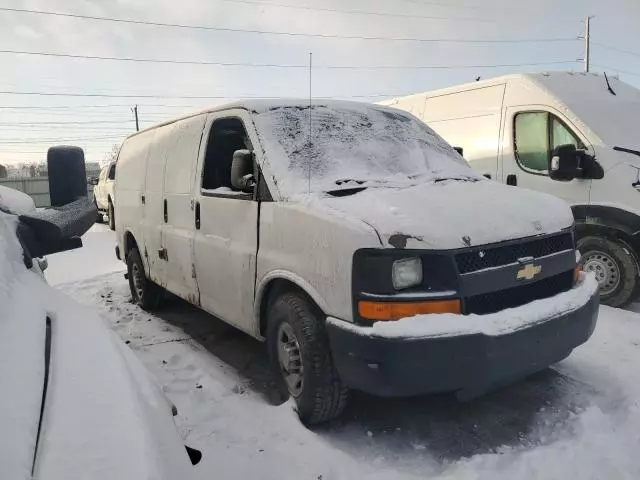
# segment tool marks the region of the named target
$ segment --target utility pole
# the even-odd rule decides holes
[[[133,114],[134,112],[136,127],[136,131],[139,131],[139,126],[138,111],[138,107],[136,104],[132,109]]]
[[[587,73],[590,71],[590,20],[594,16],[587,16],[585,23],[585,32],[583,38],[585,42],[585,54],[583,59],[584,65],[584,72]]]

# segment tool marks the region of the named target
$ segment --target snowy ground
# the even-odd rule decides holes
[[[203,450],[203,461],[195,469],[198,478],[241,479],[407,479],[428,478],[451,479],[640,479],[640,314],[602,306],[598,325],[592,339],[561,363],[526,380],[466,404],[457,403],[450,394],[402,400],[385,400],[356,394],[342,420],[310,432],[299,424],[289,402],[284,402],[275,389],[262,344],[175,298],[155,317],[129,304],[128,284],[123,276],[124,265],[114,259],[115,236],[104,226],[96,225],[85,235],[85,248],[49,257],[48,279],[80,301],[95,306],[163,384],[165,391],[178,408],[177,423],[188,444]],[[631,307],[640,311],[640,303]]]

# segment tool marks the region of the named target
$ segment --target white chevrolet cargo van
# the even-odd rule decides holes
[[[427,123],[450,144],[462,149],[464,157],[476,171],[496,181],[549,193],[565,200],[571,205],[575,219],[578,246],[582,254],[583,269],[596,273],[603,302],[613,306],[622,306],[634,298],[639,276],[640,240],[640,136],[637,131],[640,120],[640,91],[614,78],[596,74],[555,72],[538,74],[512,75],[394,99],[381,103],[408,111]],[[568,143],[584,153],[581,157],[588,162],[596,158],[592,168],[583,168],[579,163],[573,173],[559,181],[548,174],[548,165],[554,148]]]
[[[588,339],[594,329],[598,310],[597,281],[577,271],[572,212],[564,202],[549,195],[502,186],[479,175],[431,129],[411,115],[392,108],[350,102],[314,101],[312,108],[303,101],[253,101],[214,108],[136,133],[124,141],[116,165],[116,254],[126,262],[133,299],[144,308],[155,308],[166,289],[259,339],[265,340],[282,384],[296,401],[299,415],[306,424],[325,421],[341,413],[350,388],[387,396],[401,396],[452,390],[464,397],[475,396],[498,384],[520,378],[561,359]],[[575,158],[575,152],[559,152],[555,157],[558,176]]]

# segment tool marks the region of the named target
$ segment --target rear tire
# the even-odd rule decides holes
[[[581,254],[581,264],[584,270],[594,272],[599,284],[601,302],[611,307],[623,307],[633,300],[638,281],[638,266],[632,252],[626,245],[601,237],[585,237],[578,241],[577,246]]]
[[[115,230],[115,226],[114,209],[111,199],[109,199],[108,204],[108,222],[110,230],[114,231]]]
[[[128,274],[129,284],[133,302],[145,310],[153,310],[159,308],[164,289],[147,278],[145,273],[144,266],[142,262],[140,254],[137,248],[132,248],[128,254],[127,259]]]
[[[282,386],[295,400],[299,418],[304,425],[312,425],[328,421],[339,416],[345,408],[348,398],[348,390],[343,384],[334,366],[321,313],[313,304],[300,294],[288,292],[279,296],[271,304],[268,310],[267,343],[272,365]]]

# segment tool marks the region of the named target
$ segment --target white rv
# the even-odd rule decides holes
[[[381,103],[408,111],[427,123],[450,144],[461,149],[465,158],[476,171],[495,181],[550,193],[567,201],[572,207],[576,225],[576,231],[584,269],[596,273],[603,302],[613,306],[624,305],[634,298],[639,273],[640,237],[640,91],[617,79],[599,74],[555,72],[549,73],[512,75],[394,99]],[[551,178],[548,172],[554,149],[570,144],[587,155],[582,158],[595,158],[588,169],[578,164],[575,172],[560,180]]]
[[[306,423],[323,422],[341,413],[350,388],[390,397],[452,390],[467,398],[494,386],[526,375],[561,359],[588,339],[594,329],[598,310],[597,282],[589,275],[581,274],[577,269],[571,210],[563,201],[549,195],[499,185],[476,174],[448,144],[416,118],[397,109],[351,102],[278,100],[253,101],[212,108],[128,136],[119,153],[116,172],[116,255],[127,263],[132,299],[145,309],[157,308],[166,289],[266,343],[281,384],[296,401],[299,417]],[[560,166],[576,157],[569,152],[557,158]]]

